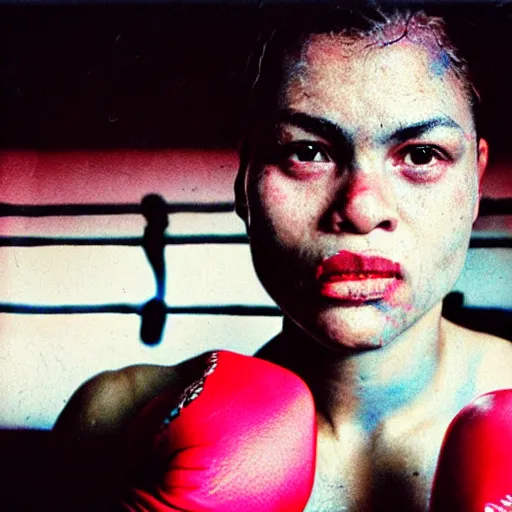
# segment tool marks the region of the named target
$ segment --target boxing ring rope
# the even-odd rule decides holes
[[[93,305],[32,306],[22,304],[0,303],[0,313],[29,314],[52,314],[56,315],[67,314],[93,314],[102,313],[133,314],[143,315],[143,306],[132,304],[115,304]],[[218,306],[167,306],[165,309],[167,314],[192,315],[218,315],[241,316],[281,316],[280,308],[268,306],[224,305]]]
[[[142,237],[100,237],[94,238],[62,237],[38,237],[0,236],[0,247],[32,247],[55,246],[143,246]],[[248,244],[248,239],[246,235],[167,235],[164,237],[165,245],[191,245],[214,244]]]
[[[12,216],[21,217],[71,216],[113,215],[132,214],[143,214],[144,209],[142,204],[64,204],[38,205],[20,205],[5,203],[0,203],[0,217]],[[208,203],[168,203],[158,196],[153,194],[145,197],[149,198],[153,197],[156,201],[162,201],[161,206],[167,214],[180,213],[228,213],[234,211],[234,203],[230,202]]]
[[[499,199],[487,198],[483,197],[480,202],[480,216],[505,215],[512,215],[512,198],[503,198]]]

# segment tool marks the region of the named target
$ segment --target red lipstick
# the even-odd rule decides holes
[[[398,281],[401,277],[402,273],[400,264],[385,258],[378,256],[359,254],[347,251],[342,251],[324,260],[318,267],[316,273],[316,280],[319,285],[321,294],[326,297],[346,301],[360,303],[372,300],[382,299],[389,295],[390,290],[397,286]]]

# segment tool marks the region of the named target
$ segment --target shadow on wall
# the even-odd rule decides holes
[[[451,292],[445,299],[443,305],[443,316],[449,320],[457,324],[470,329],[491,334],[512,341],[512,310],[494,308],[490,309],[471,307],[464,307],[464,294],[460,292]]]

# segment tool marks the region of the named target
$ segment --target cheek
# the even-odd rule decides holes
[[[409,201],[410,209],[406,215],[413,217],[418,229],[418,234],[425,243],[435,245],[438,240],[440,244],[445,241],[459,242],[467,237],[471,230],[473,213],[475,201],[475,192],[473,184],[470,179],[456,180],[452,177],[443,181],[434,187],[422,191],[416,196],[414,201]]]
[[[460,187],[447,194],[442,192],[437,195],[436,199],[427,201],[427,208],[430,213],[426,212],[423,217],[432,220],[426,224],[430,241],[446,239],[450,239],[455,240],[465,235],[471,224],[472,202],[470,206],[470,198],[467,191]]]
[[[453,197],[454,204],[460,212],[473,212],[474,203],[477,197],[476,179],[474,184],[468,178],[468,182],[456,188],[454,192]]]
[[[472,223],[473,201],[469,191],[466,187],[462,186],[454,189],[451,194],[447,194],[443,202],[432,202],[439,207],[439,213],[435,217],[436,221],[432,223],[431,229],[429,231],[429,241],[436,246],[436,240],[439,240],[440,249],[448,260],[455,256],[459,252],[466,249],[467,242],[471,232]]]
[[[250,235],[253,240],[258,240],[264,245],[290,243],[294,232],[293,228],[297,213],[297,195],[290,186],[271,169],[263,169],[252,183],[248,190],[249,204],[249,215],[251,220]]]
[[[289,193],[272,180],[271,179],[267,179],[263,181],[261,189],[261,194],[264,199],[264,203],[265,203],[272,208],[279,208],[284,206],[288,203],[289,197]]]
[[[429,210],[432,221],[425,228],[422,234],[423,238],[423,253],[421,274],[420,278],[427,293],[434,297],[440,298],[450,291],[463,268],[470,236],[472,223],[472,199],[471,192],[464,184],[456,187],[449,192],[446,188],[444,193],[439,193],[437,201],[430,199],[431,206]],[[426,211],[424,217],[429,218]]]
[[[399,193],[400,217],[402,221],[404,246],[404,257],[410,271],[411,286],[414,290],[413,302],[420,308],[434,300],[438,301],[450,290],[460,273],[464,264],[472,223],[473,194],[469,180],[455,180],[456,175],[451,179],[446,179],[441,183],[428,188],[420,187],[401,189]],[[407,304],[407,298],[395,293],[387,301],[394,306]]]
[[[315,209],[319,202],[318,197],[318,187],[311,183],[296,183],[272,169],[268,169],[261,174],[257,187],[257,203],[266,222],[279,232],[283,234],[298,233],[300,225],[303,229],[317,213]]]
[[[465,207],[465,203],[467,199],[467,193],[462,189],[464,188],[460,187],[455,190],[455,191],[453,195],[454,206],[457,208],[461,208],[461,209]]]
[[[279,181],[273,178],[272,174],[264,170],[255,184],[255,188],[253,193],[254,201],[252,201],[253,219],[261,219],[265,225],[271,226],[278,225],[285,221],[289,214],[287,213],[290,207],[291,194]],[[259,211],[254,212],[255,208]]]
[[[464,258],[471,233],[473,221],[474,198],[470,190],[466,187],[459,187],[454,192],[452,200],[452,207],[450,213],[451,234],[448,226],[447,228],[448,250],[448,255],[452,252],[455,254],[460,251],[464,251],[464,255],[460,254],[460,258]]]
[[[459,222],[458,227],[462,237],[466,238],[470,237],[478,204],[478,183],[475,176],[468,176],[466,182],[462,184],[454,190],[453,199],[453,205],[455,222]]]

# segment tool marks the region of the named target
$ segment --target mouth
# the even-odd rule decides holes
[[[358,254],[347,251],[342,251],[324,260],[318,267],[316,273],[316,279],[321,295],[328,298],[357,305],[372,301],[387,299],[399,284],[402,277],[402,272],[400,264],[391,260],[378,256]]]

